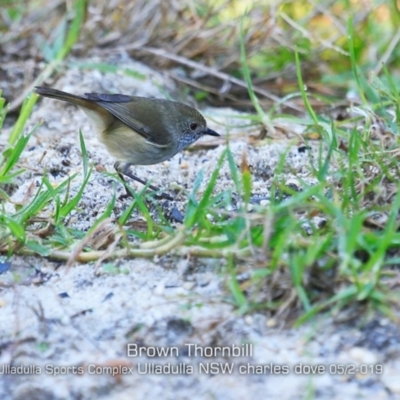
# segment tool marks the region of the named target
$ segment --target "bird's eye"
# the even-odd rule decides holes
[[[193,131],[195,131],[196,130],[198,126],[197,123],[191,123],[190,125],[190,129]]]

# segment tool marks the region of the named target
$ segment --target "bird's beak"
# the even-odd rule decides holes
[[[217,136],[215,137],[221,136],[218,133],[208,128],[204,131],[203,135],[204,133],[204,135]]]

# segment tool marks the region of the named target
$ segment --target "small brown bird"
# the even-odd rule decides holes
[[[92,121],[99,132],[101,141],[105,144],[110,153],[118,159],[114,166],[121,178],[125,175],[143,184],[147,182],[130,173],[128,168],[132,165],[149,165],[159,163],[171,158],[204,135],[219,136],[219,134],[207,127],[204,117],[195,109],[182,103],[160,99],[131,96],[120,94],[109,94],[87,93],[83,95],[75,95],[51,88],[41,87],[35,87],[35,92],[42,96],[69,102],[81,108]],[[172,199],[168,194],[163,193],[160,197]],[[154,186],[148,185],[151,189],[157,191]]]

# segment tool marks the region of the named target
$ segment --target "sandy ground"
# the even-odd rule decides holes
[[[115,260],[96,271],[93,264],[76,264],[67,270],[64,263],[50,262],[40,257],[11,258],[11,268],[0,276],[0,399],[152,399],[245,399],[249,398],[288,399],[357,399],[361,398],[400,399],[400,331],[386,318],[376,318],[368,322],[351,318],[351,323],[335,323],[331,317],[322,317],[298,329],[283,329],[280,322],[260,312],[241,317],[230,304],[224,285],[221,261],[212,259],[179,259],[169,256],[151,259]],[[112,173],[114,160],[100,143],[84,114],[66,103],[45,99],[37,105],[27,128],[42,120],[20,162],[26,169],[12,198],[23,201],[30,188],[37,186],[46,170],[52,184],[56,185],[74,173],[80,174],[71,186],[71,193],[77,190],[82,179],[82,164],[77,131],[82,129],[91,161],[97,165],[78,208],[64,223],[82,231],[88,230],[110,201],[114,179],[104,174],[104,169]],[[207,110],[202,111],[209,120],[209,126],[225,135],[229,132],[232,138],[230,145],[239,165],[244,151],[254,171],[254,193],[261,198],[268,198],[269,178],[284,151],[292,170],[286,179],[308,179],[308,156],[282,141],[253,145],[237,136],[243,131],[235,127],[237,123],[231,110]],[[113,61],[147,76],[145,80],[133,77],[71,68],[51,86],[70,92],[111,92],[160,97],[176,93],[173,84],[161,74],[128,59]],[[176,184],[189,190],[199,171],[203,169],[206,184],[224,148],[225,139],[217,140],[212,148],[183,153],[160,165],[134,168],[135,173],[170,191]],[[223,165],[216,191],[232,185],[228,167]],[[129,204],[129,200],[117,201],[113,217],[119,216]],[[186,200],[182,196],[174,204],[183,212]],[[219,346],[224,348],[224,355],[214,349]],[[116,184],[118,195],[123,193],[123,188]],[[217,125],[218,120],[230,126]]]

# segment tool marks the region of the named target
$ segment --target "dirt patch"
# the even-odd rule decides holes
[[[14,256],[8,271],[0,275],[0,375],[0,394],[2,399],[24,399],[163,398],[209,398],[224,399],[265,398],[300,399],[310,396],[323,399],[372,397],[382,399],[397,398],[400,394],[398,374],[400,369],[399,347],[400,333],[384,318],[362,326],[335,325],[330,318],[322,318],[298,329],[283,329],[280,322],[262,312],[242,317],[229,303],[220,260],[184,258],[169,256],[146,259],[115,260],[98,269],[92,264],[75,264],[67,270],[64,263],[49,262],[43,258]],[[71,195],[79,188],[83,174],[77,131],[82,129],[91,161],[97,165],[77,210],[64,223],[86,232],[109,203],[114,183],[118,196],[124,189],[103,169],[113,172],[114,161],[101,144],[83,113],[65,103],[44,99],[37,107],[28,124],[29,129],[42,120],[20,162],[27,170],[20,178],[13,199],[18,201],[33,193],[45,172],[55,186],[74,173],[78,174],[71,187]],[[211,148],[185,152],[164,163],[148,167],[136,167],[133,172],[165,190],[172,190],[176,184],[189,190],[200,170],[204,173],[200,196],[224,148],[227,132],[231,136],[230,147],[238,165],[245,152],[254,172],[253,193],[268,200],[270,179],[282,153],[286,153],[292,172],[287,174],[287,180],[301,178],[311,183],[308,155],[287,141],[263,142],[253,145],[236,125],[232,110],[203,110],[209,121],[209,126],[225,136]],[[116,92],[135,95],[163,97],[175,91],[173,85],[160,74],[126,58],[118,61],[121,66],[139,72],[148,78],[72,69],[51,86],[70,92]],[[232,185],[228,166],[223,164],[215,191],[220,191]],[[112,217],[118,217],[129,204],[129,200],[117,201]],[[181,195],[173,204],[184,213],[186,199]],[[154,356],[161,349],[168,354]],[[217,352],[218,347],[225,348],[225,353]]]

